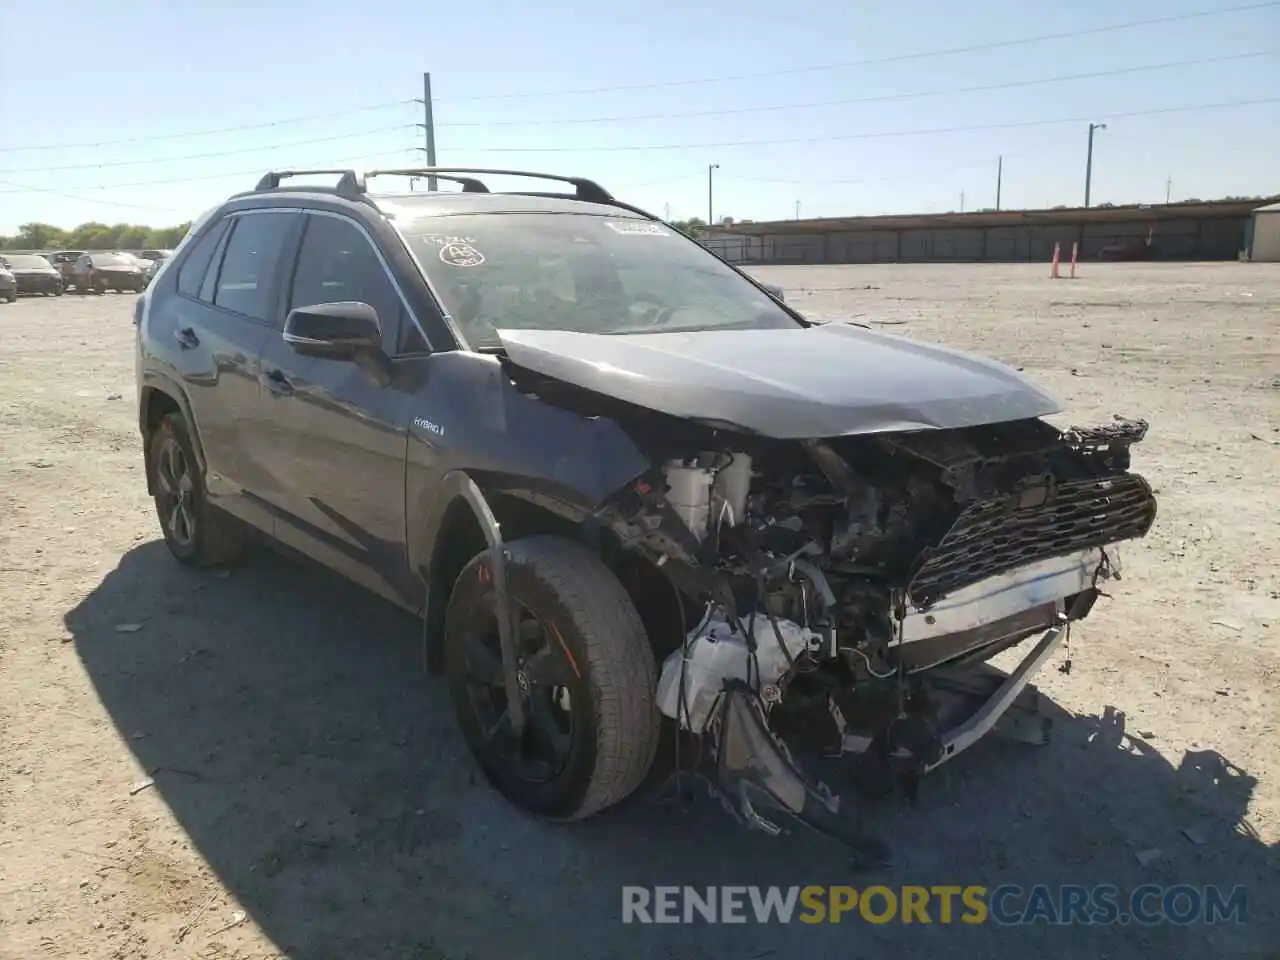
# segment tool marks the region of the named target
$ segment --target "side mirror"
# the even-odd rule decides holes
[[[783,288],[774,284],[759,282],[759,284],[763,289],[780,302],[785,302],[785,296]]]
[[[376,310],[366,302],[345,301],[294,308],[287,316],[282,338],[296,352],[304,356],[337,360],[353,360],[362,355],[380,354],[382,344],[382,334]]]

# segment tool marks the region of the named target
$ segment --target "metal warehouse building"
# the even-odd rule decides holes
[[[1254,209],[1249,226],[1249,239],[1247,245],[1250,261],[1272,262],[1280,261],[1280,202]]]
[[[702,242],[722,257],[736,263],[787,264],[821,264],[911,262],[1007,262],[1051,260],[1055,243],[1061,243],[1063,259],[1069,258],[1072,244],[1079,242],[1081,259],[1097,259],[1121,249],[1133,250],[1151,239],[1149,254],[1152,259],[1191,260],[1235,260],[1246,247],[1246,229],[1260,201],[1253,200],[1202,202],[897,216],[880,216],[739,223],[718,228]],[[1280,230],[1280,215],[1274,215],[1261,232]]]

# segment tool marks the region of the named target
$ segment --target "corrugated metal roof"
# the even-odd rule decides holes
[[[1280,212],[1280,202],[1274,203],[1259,207],[1252,211],[1256,214],[1259,213],[1273,213]]]
[[[1257,199],[1160,204],[1028,210],[982,211],[962,213],[869,216],[741,223],[716,228],[727,233],[754,235],[944,228],[983,228],[1063,224],[1155,221],[1188,218],[1209,219],[1247,216],[1256,209]]]

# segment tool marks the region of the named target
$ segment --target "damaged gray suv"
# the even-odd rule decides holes
[[[557,820],[586,817],[625,799],[646,781],[664,729],[706,746],[693,754],[744,822],[777,833],[786,816],[857,843],[857,832],[811,760],[915,779],[998,727],[1034,741],[1045,735],[1026,686],[1117,572],[1117,542],[1145,536],[1157,512],[1150,486],[1129,465],[1147,424],[1128,420],[1062,432],[1043,420],[1058,404],[1017,372],[986,359],[841,323],[816,324],[789,308],[781,291],[759,283],[664,223],[585,179],[508,171],[435,169],[274,173],[200,218],[136,305],[138,396],[147,481],[167,543],[178,560],[198,566],[231,563],[253,530],[299,551],[423,617],[430,667],[444,673],[464,739],[495,788],[520,807]],[[390,177],[439,179],[462,189],[374,193],[373,180]],[[536,177],[559,185],[554,192],[494,192],[480,177]],[[985,662],[1025,640],[1030,648],[1007,675]],[[298,173],[337,175],[337,186],[299,185]]]

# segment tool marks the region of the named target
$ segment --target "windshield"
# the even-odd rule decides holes
[[[37,255],[21,254],[0,254],[0,260],[12,269],[50,269],[50,262],[43,257]]]
[[[723,329],[791,328],[801,325],[773,299],[688,238],[657,222],[580,214],[508,213],[441,217],[406,228],[407,239],[444,304],[471,346],[484,349],[500,345],[495,329],[544,329],[603,334],[650,333]]]
[[[94,254],[89,257],[91,263],[95,266],[103,267],[108,266],[136,266],[135,262],[132,256],[124,254]]]

